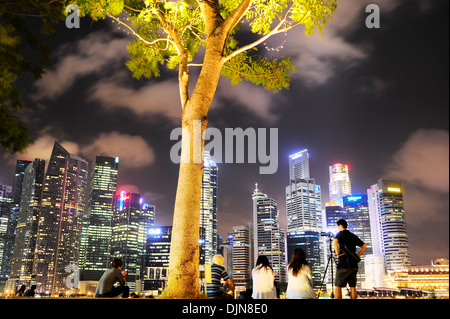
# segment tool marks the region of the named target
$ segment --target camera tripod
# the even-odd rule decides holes
[[[329,254],[327,262],[327,265],[322,278],[322,282],[320,287],[320,291],[317,297],[318,300],[322,291],[324,282],[328,271],[329,266],[331,270],[331,275],[332,289],[331,298],[334,299],[334,279],[333,266],[332,261],[333,263],[333,260],[337,267],[337,262],[336,257],[333,256],[332,244],[332,240],[333,236],[329,234],[320,234],[323,236],[328,236],[329,250]]]

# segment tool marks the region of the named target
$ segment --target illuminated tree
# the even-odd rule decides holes
[[[257,47],[272,37],[286,32],[299,25],[303,25],[307,35],[323,28],[336,8],[336,0],[187,0],[183,1],[147,0],[143,1],[135,0],[126,1],[120,0],[80,0],[75,2],[80,6],[80,16],[89,15],[95,20],[109,18],[114,19],[135,36],[135,41],[129,44],[128,49],[131,60],[126,64],[136,78],[159,77],[161,66],[165,65],[171,69],[178,68],[179,91],[181,102],[183,136],[180,166],[174,213],[168,284],[166,294],[167,298],[199,298],[199,229],[200,199],[203,171],[203,155],[204,139],[201,143],[201,148],[195,148],[193,143],[194,123],[201,123],[201,137],[207,126],[207,116],[221,75],[230,79],[232,84],[237,84],[243,80],[252,82],[274,92],[289,87],[290,73],[295,69],[288,57],[282,57],[278,59],[268,58],[258,52]],[[242,45],[237,40],[244,27],[250,30],[258,39]],[[192,93],[188,89],[191,67],[201,68]],[[192,63],[196,55],[202,56],[202,63]]]

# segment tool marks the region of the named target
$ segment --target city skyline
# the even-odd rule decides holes
[[[43,205],[39,216],[38,247],[60,246],[65,242],[70,242],[70,250],[67,245],[57,250],[62,257],[68,254],[66,262],[80,264],[82,270],[89,270],[94,268],[85,267],[82,255],[78,257],[76,251],[83,247],[83,234],[79,243],[75,232],[83,233],[92,222],[100,216],[106,217],[109,213],[113,214],[111,239],[111,255],[101,259],[106,260],[113,256],[124,259],[131,276],[130,287],[140,292],[142,282],[133,277],[148,269],[144,264],[147,260],[146,246],[150,238],[162,228],[154,227],[155,207],[149,206],[141,195],[122,191],[114,193],[105,193],[106,214],[101,214],[87,223],[75,221],[82,215],[90,216],[96,209],[90,203],[94,202],[100,206],[99,199],[92,191],[114,189],[117,172],[118,157],[97,156],[88,173],[86,167],[90,164],[78,156],[68,152],[59,143],[55,142],[43,187]],[[330,202],[326,204],[339,204],[344,210],[336,216],[334,212],[329,216],[327,212],[317,211],[314,204],[309,213],[296,212],[304,220],[312,217],[312,221],[291,227],[292,231],[286,235],[278,223],[279,213],[276,201],[259,191],[257,183],[252,195],[254,222],[253,220],[254,255],[268,255],[275,272],[277,281],[283,281],[285,266],[284,261],[288,262],[290,254],[295,247],[300,246],[307,251],[313,270],[315,280],[314,289],[319,289],[323,266],[324,251],[321,247],[321,230],[327,230],[335,218],[346,218],[349,222],[349,229],[354,232],[368,244],[368,257],[384,256],[387,271],[407,269],[410,265],[408,241],[403,209],[402,184],[398,181],[381,179],[367,191],[367,195],[346,195],[337,202]],[[37,248],[32,272],[43,270],[36,278],[41,287],[40,292],[50,291],[55,293],[61,292],[60,277],[67,283],[57,269],[58,263],[47,259],[48,253],[43,254],[43,248]],[[26,208],[28,188],[36,185],[35,177],[27,175],[29,170],[33,174],[33,163],[36,162],[43,170],[43,160],[37,159],[33,162],[18,160],[14,177],[16,182],[24,181],[20,209]],[[294,177],[291,183],[302,193],[311,193],[315,203],[317,189],[314,180]],[[60,222],[53,220],[46,210],[46,206],[58,207]],[[108,250],[106,245],[101,246],[92,243],[85,246],[90,250]],[[308,150],[293,155],[303,154],[306,160],[299,160],[304,164],[309,162]],[[375,245],[374,256],[370,256],[372,239],[380,244]],[[205,167],[211,164],[208,154],[205,154]],[[84,202],[88,203],[90,214],[83,210]],[[38,266],[46,262],[49,266],[46,274],[45,267]],[[300,177],[311,176],[308,169]],[[73,229],[67,221],[72,221],[78,230]],[[291,192],[288,186],[286,196],[290,196]],[[27,273],[23,280],[31,280]],[[74,200],[81,200],[80,204],[75,204]],[[57,227],[48,226],[59,224],[59,232]],[[211,181],[207,175],[204,181]],[[317,267],[316,272],[314,264],[323,265]],[[99,269],[107,267],[104,263]],[[309,183],[313,183],[313,188],[309,187]],[[298,164],[290,161],[290,165]],[[113,166],[105,170],[105,166]],[[364,276],[360,280],[365,283]],[[75,182],[81,177],[81,182]],[[15,250],[19,243],[15,243]],[[305,201],[301,200],[303,206]]]
[[[380,178],[401,179],[404,183],[404,201],[410,241],[412,264],[421,264],[448,254],[448,18],[448,3],[432,1],[425,4],[414,1],[375,1],[380,5],[382,22],[379,30],[368,30],[364,24],[365,15],[363,3],[340,2],[332,22],[324,29],[324,37],[304,37],[301,30],[272,40],[269,45],[276,47],[283,45],[283,50],[269,52],[277,56],[290,55],[299,68],[292,78],[290,90],[274,94],[247,83],[231,86],[227,80],[222,79],[209,118],[210,126],[222,130],[227,127],[279,127],[279,168],[275,175],[259,175],[257,164],[220,164],[217,215],[220,235],[225,236],[235,226],[251,220],[252,207],[248,199],[256,182],[279,203],[281,227],[286,229],[284,189],[289,180],[288,156],[307,148],[310,152],[311,172],[317,184],[322,186],[322,202],[327,199],[328,167],[337,162],[349,164],[353,194],[363,193]],[[171,225],[178,171],[178,166],[170,162],[170,150],[174,143],[169,137],[171,129],[179,126],[180,111],[174,72],[163,70],[160,79],[135,81],[123,64],[127,58],[126,45],[131,38],[108,20],[94,23],[88,19],[82,19],[80,29],[69,30],[63,26],[51,37],[50,45],[55,50],[54,65],[36,84],[24,79],[22,83],[26,107],[21,114],[32,130],[35,142],[24,155],[12,156],[0,151],[0,184],[12,185],[15,159],[33,160],[37,157],[48,161],[53,143],[56,139],[72,153],[94,162],[96,154],[119,157],[122,163],[118,177],[118,189],[140,194],[157,207],[156,225]]]

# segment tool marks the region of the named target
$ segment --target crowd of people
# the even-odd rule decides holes
[[[347,229],[348,223],[342,219],[337,222],[339,233],[335,236],[333,244],[335,252],[338,258],[336,276],[334,284],[335,288],[335,299],[342,299],[342,288],[350,286],[350,297],[355,300],[357,296],[356,288],[359,257],[365,252],[367,247],[361,239]],[[287,276],[288,280],[286,294],[286,299],[314,299],[313,282],[312,272],[305,253],[301,248],[296,248],[292,255],[287,270]],[[111,264],[111,268],[105,271],[98,283],[95,294],[96,298],[107,298],[121,296],[125,298],[129,298],[129,288],[126,284],[127,269],[122,270],[122,259],[114,258]],[[275,299],[279,298],[276,285],[274,272],[267,256],[258,256],[256,264],[252,271],[252,289],[250,298],[255,299]],[[211,299],[233,298],[234,292],[234,286],[223,264],[223,256],[215,254],[211,268],[211,277],[206,286],[206,295]],[[34,297],[36,286],[32,286],[27,290],[23,284],[15,295],[26,297]],[[221,280],[225,281],[233,294],[226,293],[222,288]],[[359,252],[356,254],[356,247],[360,247]],[[132,297],[137,296],[132,293]]]
[[[356,288],[359,257],[365,252],[367,248],[363,241],[354,234],[347,230],[348,224],[343,218],[337,222],[339,233],[335,236],[333,244],[338,259],[335,283],[335,299],[342,299],[342,288],[350,286],[350,296],[353,300],[357,298],[357,293]],[[296,248],[293,253],[289,264],[287,268],[287,273],[288,281],[286,293],[286,299],[314,299],[313,280],[311,268],[309,264],[304,250],[300,248]],[[258,256],[255,268],[252,271],[252,282],[251,299],[274,299],[279,298],[276,285],[274,272],[270,264],[269,259],[265,256]],[[223,257],[219,255],[215,255],[211,269],[212,276],[211,281],[207,286],[207,295],[210,299],[223,298],[229,298],[230,295],[220,291],[220,279],[226,280],[231,290],[235,289],[223,265]],[[356,253],[356,247],[360,247],[359,253]]]

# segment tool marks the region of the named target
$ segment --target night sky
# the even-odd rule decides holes
[[[404,197],[412,264],[429,264],[431,260],[442,257],[449,258],[449,160],[448,1],[346,0],[339,2],[333,21],[328,24],[322,34],[306,37],[301,27],[268,42],[271,52],[262,46],[259,51],[276,57],[291,56],[298,69],[292,76],[290,89],[275,94],[247,82],[232,87],[226,78],[221,79],[209,116],[209,126],[222,130],[226,128],[279,128],[278,171],[272,175],[259,175],[260,164],[219,164],[218,216],[219,234],[225,236],[235,226],[252,220],[251,194],[257,181],[261,190],[277,200],[282,228],[286,229],[285,200],[284,192],[289,180],[288,156],[305,148],[309,149],[311,175],[322,188],[323,203],[328,201],[328,166],[338,162],[349,164],[353,194],[363,193],[380,178],[402,180],[404,184]],[[96,155],[119,156],[119,189],[142,194],[145,199],[156,206],[156,225],[171,225],[178,173],[178,166],[170,161],[170,150],[176,142],[170,140],[170,132],[180,125],[181,110],[177,84],[177,72],[162,68],[161,78],[135,80],[124,63],[128,60],[126,45],[133,38],[109,20],[94,22],[89,18],[82,18],[80,29],[67,29],[63,21],[56,33],[47,38],[54,50],[53,65],[39,81],[34,82],[27,78],[20,81],[26,107],[19,116],[30,125],[35,143],[23,154],[12,156],[0,151],[0,184],[12,185],[15,159],[49,158],[55,139],[71,152],[93,161]],[[367,29],[365,8],[368,3],[377,3],[381,10],[381,28]],[[191,69],[191,87],[199,70]],[[242,43],[249,39],[244,33]]]

